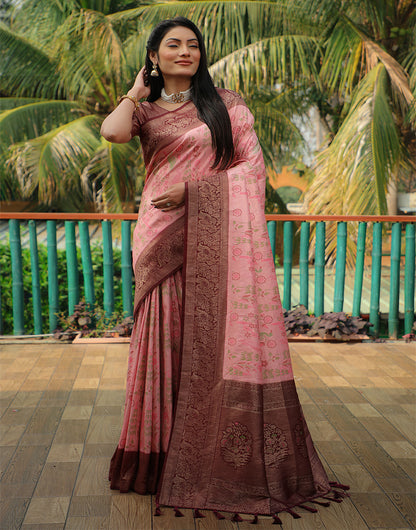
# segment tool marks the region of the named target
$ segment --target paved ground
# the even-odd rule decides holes
[[[194,519],[191,511],[184,510],[185,518],[175,518],[172,510],[164,508],[162,517],[153,517],[153,498],[120,493],[109,490],[107,478],[109,460],[117,443],[121,423],[128,344],[101,345],[23,344],[0,345],[1,451],[1,492],[0,529],[5,530],[21,528],[25,530],[91,529],[126,530],[231,530],[254,528],[249,522],[234,523],[227,519],[220,521],[207,511],[205,519]],[[332,503],[329,508],[321,508],[317,514],[303,512],[301,519],[293,519],[287,514],[281,514],[284,529],[306,529],[351,530],[391,528],[396,530],[416,528],[415,487],[416,460],[415,345],[397,342],[380,344],[291,343],[291,349],[299,394],[311,433],[330,478],[351,485],[351,497],[340,504]],[[271,528],[271,518],[260,518],[257,528]]]

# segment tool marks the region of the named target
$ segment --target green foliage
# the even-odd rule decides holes
[[[12,278],[10,248],[8,244],[0,244],[0,280],[3,326],[3,334],[13,334]],[[29,249],[22,249],[22,259],[24,290],[24,318],[26,334],[34,334],[32,295],[32,279]],[[48,309],[48,276],[47,247],[39,244],[38,248],[39,260],[43,332],[48,333],[49,314]],[[103,261],[102,246],[94,243],[91,247],[96,304],[97,308],[103,307],[104,281],[103,276]],[[65,250],[58,249],[58,277],[60,312],[61,319],[68,315],[67,271]],[[121,250],[113,248],[115,313],[121,315],[123,310],[122,299],[121,272]],[[80,299],[84,298],[83,278],[81,268],[81,260],[80,249],[77,249],[77,254],[79,270]]]
[[[206,40],[210,71],[217,85],[237,90],[242,94],[255,115],[255,124],[268,168],[277,170],[304,157],[302,121],[314,109],[324,132],[320,131],[317,162],[313,169],[316,176],[306,203],[312,214],[356,214],[387,213],[387,186],[391,180],[410,192],[407,182],[415,183],[416,75],[416,3],[411,1],[377,0],[350,1],[332,0],[249,0],[223,1],[59,0],[20,0],[14,4],[13,16],[0,23],[0,94],[6,101],[0,101],[0,198],[8,199],[31,195],[43,202],[42,207],[68,208],[68,187],[73,201],[71,208],[82,207],[81,189],[106,211],[122,211],[122,201],[132,201],[144,175],[143,160],[134,140],[128,147],[108,146],[98,138],[98,127],[102,120],[116,106],[118,96],[130,88],[145,58],[146,42],[152,27],[162,19],[181,15],[189,17],[201,28]],[[56,182],[56,169],[64,174],[64,182]],[[10,15],[11,2],[2,1],[9,8],[4,12]],[[329,245],[333,244],[334,234],[328,233]]]
[[[59,321],[58,328],[54,334],[55,338],[63,340],[72,340],[78,335],[85,337],[100,337],[117,333],[118,336],[130,336],[133,328],[133,317],[127,317],[118,311],[114,313],[108,318],[102,308],[90,308],[83,300],[75,306],[73,314],[68,316],[63,313],[59,315]]]

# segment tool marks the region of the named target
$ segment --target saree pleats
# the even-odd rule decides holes
[[[127,378],[127,387],[123,426],[119,443],[111,461],[109,477],[112,489],[118,489],[122,492],[133,490],[140,494],[155,493],[169,443],[173,419],[174,408],[179,382],[181,334],[182,290],[182,271],[178,271],[157,286],[148,294],[139,307],[131,339]]]

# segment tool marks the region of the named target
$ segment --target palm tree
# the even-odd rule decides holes
[[[336,214],[387,214],[387,190],[403,183],[416,187],[416,7],[414,2],[407,0],[378,2],[374,0],[367,0],[358,2],[335,2],[325,11],[323,41],[325,45],[320,76],[327,95],[327,100],[333,107],[341,109],[337,120],[327,120],[328,145],[318,153],[314,179],[307,195],[309,213]],[[329,257],[335,253],[336,239],[336,226],[331,226],[327,235],[327,250]],[[348,239],[350,262],[353,254],[354,236]],[[311,5],[311,9],[324,3],[315,0]]]
[[[207,1],[125,2],[65,0],[58,1],[24,0],[10,27],[0,26],[0,49],[7,60],[7,68],[1,68],[0,91],[4,97],[0,124],[8,108],[16,114],[16,130],[6,138],[0,137],[0,147],[13,143],[4,158],[9,172],[38,190],[40,198],[52,200],[49,190],[60,190],[63,183],[93,182],[116,204],[131,191],[134,178],[141,171],[137,167],[137,145],[110,146],[98,137],[98,126],[103,116],[115,106],[118,97],[132,82],[143,61],[146,40],[151,27],[162,18],[184,15],[196,22],[206,35],[212,75],[218,85],[236,89],[243,94],[256,115],[258,133],[269,165],[276,168],[298,158],[301,134],[293,117],[306,116],[310,108],[316,108],[327,131],[327,144],[318,153],[314,179],[308,195],[309,212],[314,213],[386,213],[386,184],[415,175],[416,9],[412,0],[343,0]],[[33,132],[27,124],[29,106],[42,103],[47,105]],[[36,98],[35,102],[18,105],[17,98]],[[46,124],[46,114],[56,125]],[[17,179],[8,179],[11,190]],[[65,134],[73,129],[71,139]]]
[[[283,15],[272,2],[170,2],[145,5],[140,2],[125,2],[67,0],[61,1],[23,0],[16,9],[10,25],[0,24],[0,50],[5,58],[0,74],[0,148],[2,199],[17,193],[36,198],[45,205],[68,209],[81,205],[85,192],[100,197],[108,208],[119,209],[122,200],[133,196],[137,176],[143,176],[143,168],[136,140],[124,146],[110,144],[99,137],[98,131],[102,119],[117,103],[117,96],[125,92],[132,82],[143,61],[146,41],[150,30],[159,19],[182,14],[191,17],[210,37],[208,47],[213,74],[219,85],[226,85],[240,90],[255,108],[259,131],[268,163],[276,167],[276,157],[280,164],[292,159],[303,137],[291,119],[308,99],[293,88],[298,74],[318,75],[314,64],[317,51],[317,36],[281,37],[285,24]],[[281,82],[281,90],[275,90],[275,81]],[[227,33],[231,22],[236,31]],[[264,59],[270,53],[269,63]],[[258,83],[251,82],[254,75]],[[246,67],[241,61],[246,58]],[[278,77],[272,71],[280,72]]]
[[[100,137],[99,130],[102,118],[116,104],[117,94],[123,92],[133,78],[134,65],[130,64],[125,55],[120,38],[108,18],[111,12],[129,8],[138,2],[98,0],[33,1],[25,0],[16,6],[10,25],[0,24],[0,47],[3,58],[0,77],[0,164],[1,198],[7,199],[17,195],[38,200],[44,206],[67,210],[83,208],[86,197],[101,198],[104,203],[120,210],[123,200],[133,198],[136,178],[141,172],[142,163],[137,141],[124,145],[110,144]]]

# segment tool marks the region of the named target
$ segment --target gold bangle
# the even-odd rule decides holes
[[[138,109],[140,105],[140,104],[136,97],[128,95],[123,95],[119,98],[118,103],[119,105],[124,99],[128,99],[134,103],[136,109]]]

